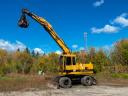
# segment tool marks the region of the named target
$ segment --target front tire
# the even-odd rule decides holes
[[[85,86],[91,86],[93,84],[93,80],[91,76],[83,76],[85,77],[81,78],[81,84]]]
[[[72,86],[72,82],[70,78],[66,77],[62,77],[59,79],[59,83],[60,87],[65,88],[71,88]]]

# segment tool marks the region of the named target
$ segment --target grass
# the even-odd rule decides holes
[[[128,73],[114,73],[110,75],[114,78],[117,78],[128,79]]]
[[[35,75],[31,75],[15,74],[11,74],[4,76],[0,76],[0,92],[5,91],[3,92],[10,91],[17,91],[21,90],[20,91],[39,90],[43,90],[48,88],[47,86],[47,82],[49,82],[52,76],[51,74],[47,74],[44,78],[44,76]],[[105,84],[107,85],[108,83],[111,84],[109,83],[113,84],[128,85],[128,74],[124,73],[111,73],[107,71],[106,72],[102,72],[98,73],[95,75],[97,80],[99,84]]]
[[[40,89],[47,89],[46,82],[48,81],[46,80],[45,79],[43,76],[33,75],[26,75],[18,74],[14,74],[12,75],[0,76],[0,91],[15,91],[22,90],[27,91],[31,89],[37,89],[35,90]]]
[[[96,76],[97,84],[101,85],[114,86],[128,86],[128,73],[111,73],[108,71],[104,71],[106,72],[101,72],[96,74]]]
[[[18,81],[19,80],[25,80],[27,78],[21,77],[12,77],[4,76],[0,76],[0,80],[3,81],[1,80],[7,81],[14,80]]]

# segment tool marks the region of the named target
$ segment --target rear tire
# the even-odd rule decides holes
[[[70,78],[66,77],[62,77],[59,79],[59,83],[60,87],[65,88],[71,88],[72,86],[72,82]]]
[[[81,84],[85,86],[91,86],[93,84],[93,80],[91,76],[83,76],[85,77],[81,78]]]
[[[97,83],[96,79],[94,77],[93,79],[93,85],[96,85]]]

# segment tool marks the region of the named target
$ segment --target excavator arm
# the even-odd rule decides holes
[[[60,47],[63,51],[63,54],[71,54],[71,51],[70,50],[64,42],[56,33],[49,22],[48,22],[43,18],[36,15],[30,12],[26,9],[22,9],[22,15],[20,19],[18,25],[19,23],[19,26],[23,28],[27,28],[28,26],[29,25],[27,20],[26,19],[26,15],[30,16],[31,18],[35,20],[44,27],[44,28],[51,36]]]

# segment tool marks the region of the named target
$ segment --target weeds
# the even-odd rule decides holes
[[[47,82],[44,77],[40,76],[32,75],[25,75],[17,74],[19,75],[14,75],[4,76],[0,77],[0,91],[14,91],[21,90],[26,91],[32,88],[36,90],[37,89],[47,89],[46,82]]]
[[[114,78],[119,78],[128,79],[128,73],[114,73],[110,75]]]

